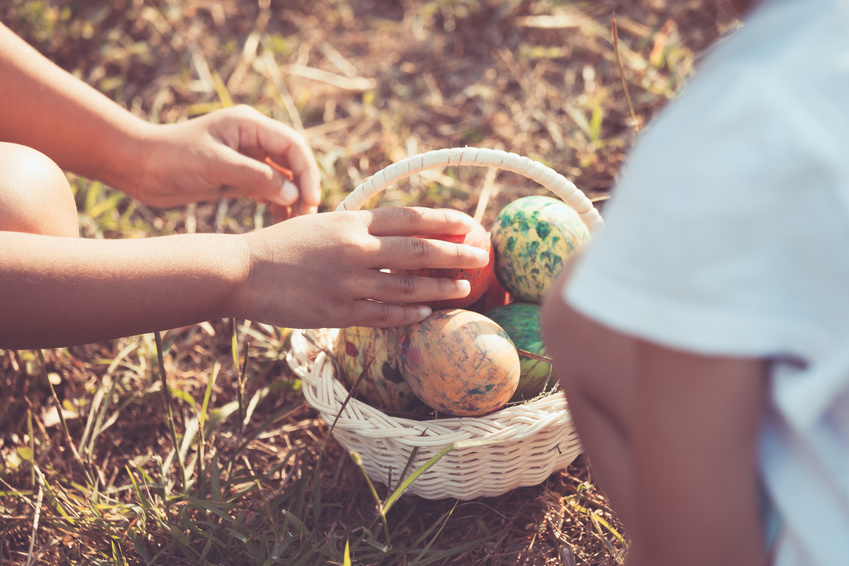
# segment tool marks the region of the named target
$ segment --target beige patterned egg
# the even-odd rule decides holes
[[[400,364],[402,377],[416,395],[426,404],[441,414],[457,416],[481,416],[501,408],[510,400],[518,384],[520,372],[520,361],[515,348],[506,332],[492,320],[479,313],[461,309],[435,311],[430,317],[419,323],[406,327],[400,341]]]

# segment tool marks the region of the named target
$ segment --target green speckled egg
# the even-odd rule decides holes
[[[398,356],[398,345],[402,332],[401,328],[384,329],[361,327],[348,327],[340,330],[335,343],[334,351],[341,370],[341,381],[350,389],[355,383],[365,367],[365,373],[357,388],[357,398],[374,407],[390,413],[401,413],[409,411],[421,404],[401,377]]]
[[[504,406],[513,395],[518,384],[520,372],[520,361],[515,348],[506,332],[491,319],[479,313],[461,309],[434,311],[430,317],[419,323],[406,327],[400,342],[400,366],[403,379],[423,402],[440,413],[455,416],[480,416],[494,411]]]
[[[539,303],[565,261],[580,245],[589,239],[589,231],[575,210],[561,200],[544,196],[530,196],[518,199],[504,207],[498,214],[491,231],[491,239],[495,252],[495,273],[498,280],[515,300]]]
[[[517,348],[536,355],[547,356],[541,335],[540,324],[540,306],[533,303],[516,302],[483,312],[505,330]],[[547,389],[551,389],[556,384],[556,380],[551,372],[551,365],[547,362],[525,356],[519,353],[521,371],[519,383],[511,401],[520,401],[532,399]]]

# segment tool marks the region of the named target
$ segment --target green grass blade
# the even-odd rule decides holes
[[[112,193],[104,199],[87,209],[87,213],[92,219],[96,219],[103,214],[108,211],[115,209],[120,202],[127,197],[122,193],[117,191]]]
[[[456,443],[447,446],[417,469],[407,478],[399,484],[399,485],[386,501],[383,507],[382,513],[387,513],[394,504],[416,479],[428,470],[447,454],[455,448]]]
[[[369,489],[378,506],[379,512],[379,517],[383,525],[387,545],[391,546],[391,539],[388,524],[386,518],[386,514],[384,505],[379,496],[363,464],[361,456],[355,451],[351,451],[350,455],[355,463],[360,469],[367,483]]]
[[[308,564],[316,564],[313,560],[314,555],[317,554],[318,550],[314,548],[312,548],[302,557],[291,566],[304,566]]]
[[[301,519],[288,510],[284,509],[280,511],[284,517],[300,532],[305,535],[310,535],[311,531]]]
[[[421,563],[420,559],[427,554],[432,546],[436,541],[448,522],[450,518],[453,514],[460,500],[456,500],[449,511],[444,515],[444,519],[435,523],[428,529],[422,535],[416,542],[417,546],[426,537],[438,526],[438,530],[430,540],[419,555],[410,565],[411,566]]]
[[[401,482],[402,483],[407,476],[407,474],[419,451],[419,447],[417,446],[413,448],[413,449],[399,477],[399,486]],[[391,483],[387,482],[387,487],[391,490]]]
[[[236,319],[231,319],[231,348],[233,359],[235,369],[237,373],[237,398],[239,413],[239,420],[242,424],[245,418],[244,395],[244,382],[243,384],[244,372],[247,366],[248,355],[246,350],[244,362],[244,369],[240,370],[237,326]],[[242,425],[242,430],[244,429],[244,425]]]
[[[162,390],[166,406],[168,423],[173,442],[174,450],[177,454],[177,460],[181,475],[181,488],[185,489],[188,482],[186,471],[183,460],[179,455],[180,442],[179,442],[174,421],[172,402],[165,371],[163,353],[163,347],[160,332],[156,331],[154,335],[156,347],[160,378],[162,386]]]
[[[210,478],[210,487],[211,485],[210,493],[213,501],[222,501],[221,488],[220,468],[217,453],[213,458],[211,463]]]
[[[200,413],[201,429],[204,426],[208,418],[208,408],[212,390],[217,377],[221,368],[220,362],[216,361],[212,371],[210,379],[208,380]]]
[[[28,407],[27,414],[27,427],[29,438],[29,445],[30,455],[32,462],[35,462],[35,441],[33,432],[32,415],[32,411]],[[35,489],[36,483],[36,477],[34,467],[30,466],[30,474],[31,484]]]

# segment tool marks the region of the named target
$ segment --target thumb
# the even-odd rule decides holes
[[[246,195],[257,200],[262,200],[283,206],[290,206],[299,199],[299,191],[296,185],[285,177],[274,168],[267,164],[240,153],[224,145],[221,149],[223,153],[218,160],[215,166],[217,181],[220,185],[225,185],[235,188],[237,193]]]

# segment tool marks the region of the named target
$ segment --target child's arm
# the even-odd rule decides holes
[[[177,327],[222,317],[237,317],[284,327],[398,326],[420,321],[430,313],[415,303],[467,296],[469,282],[382,273],[379,269],[482,267],[489,259],[486,253],[471,246],[407,236],[422,234],[465,234],[473,227],[471,218],[459,212],[428,209],[383,208],[370,211],[338,212],[307,215],[242,235],[203,234],[120,240],[96,240],[0,231],[0,349],[68,346]]]
[[[765,559],[757,468],[759,431],[765,394],[766,370],[764,362],[754,359],[705,356],[674,350],[637,339],[637,355],[632,452],[635,515],[640,519],[634,541],[634,555],[628,566],[717,565],[761,566]]]
[[[247,195],[279,205],[290,205],[298,201],[298,213],[316,212],[320,197],[318,169],[313,156],[304,139],[290,128],[247,107],[228,108],[185,123],[170,125],[153,125],[139,118],[49,61],[0,23],[0,76],[4,85],[0,89],[0,107],[4,108],[0,127],[0,139],[32,147],[51,157],[62,168],[90,178],[101,180],[152,206],[176,206],[189,202]],[[266,156],[292,170],[299,191],[271,166],[262,162]]]
[[[566,393],[586,452],[633,542],[627,566],[730,565],[760,566],[764,559],[757,474],[757,438],[764,400],[765,362],[752,359],[711,357],[678,351],[625,335],[579,314],[561,299],[565,276],[553,288],[544,307],[543,321],[546,344]]]

